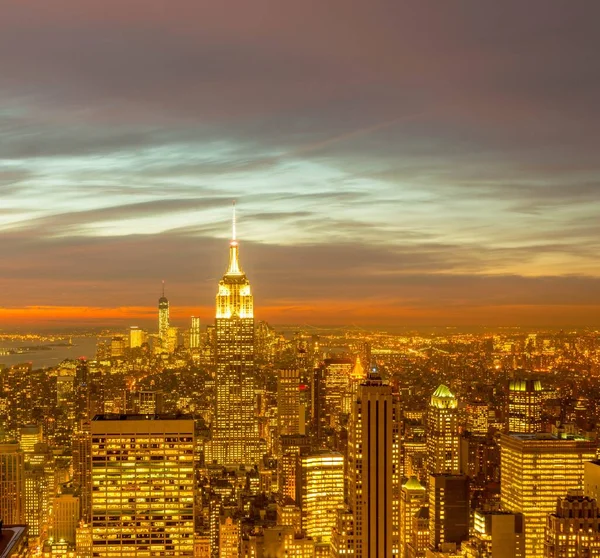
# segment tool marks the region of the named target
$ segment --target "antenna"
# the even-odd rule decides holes
[[[232,205],[233,214],[232,219],[232,241],[236,241],[236,204],[235,200],[233,200]]]
[[[163,278],[162,283],[162,297],[165,297],[165,281]]]

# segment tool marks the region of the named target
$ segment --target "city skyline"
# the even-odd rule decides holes
[[[0,269],[0,320],[6,327],[152,324],[161,281],[166,281],[173,323],[186,323],[193,314],[205,324],[213,320],[213,286],[221,271],[231,198],[239,200],[241,237],[261,319],[272,323],[351,324],[378,326],[596,326],[600,303],[597,99],[600,79],[593,63],[598,41],[593,24],[600,9],[590,1],[566,11],[559,2],[532,2],[526,12],[517,1],[488,6],[473,1],[459,15],[453,7],[426,3],[394,7],[384,2],[335,8],[312,2],[287,7],[261,1],[254,9],[237,5],[235,18],[223,7],[184,2],[171,11],[162,2],[105,2],[101,9],[66,0],[51,9],[8,2],[0,22],[0,102],[0,233],[4,242]]]

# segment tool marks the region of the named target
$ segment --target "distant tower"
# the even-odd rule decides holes
[[[201,331],[200,318],[192,316],[191,319],[191,326],[189,334],[189,348],[193,350],[199,349],[201,345]]]
[[[542,386],[540,380],[528,380],[521,379],[509,381],[508,416],[508,428],[509,432],[520,433],[533,433],[540,432],[542,427],[541,416],[542,394]]]
[[[168,335],[169,325],[169,302],[165,295],[165,283],[163,280],[162,285],[162,295],[158,301],[158,331],[159,337],[163,345],[166,344]]]
[[[253,298],[249,280],[241,268],[239,260],[239,246],[236,236],[235,204],[233,210],[233,232],[229,250],[229,264],[226,272],[220,282],[216,298],[215,343],[216,377],[216,393],[210,457],[222,465],[252,465],[258,463],[263,453],[259,438],[255,396],[255,340]]]
[[[448,387],[444,385],[440,385],[431,397],[427,420],[427,469],[429,474],[448,473],[459,474],[459,462],[460,448],[458,426],[458,401]]]

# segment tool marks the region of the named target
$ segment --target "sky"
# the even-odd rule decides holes
[[[600,35],[597,30],[600,6],[596,0],[467,1],[307,0],[302,2],[170,0],[38,1],[0,0],[0,328],[154,323],[163,279],[175,324],[186,325],[192,314],[212,322],[217,284],[227,265],[232,199],[237,200],[241,260],[254,288],[256,317],[277,324],[560,326],[597,326],[600,321]]]

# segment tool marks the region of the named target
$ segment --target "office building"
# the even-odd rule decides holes
[[[469,533],[469,518],[470,506],[468,477],[465,475],[435,474],[430,476],[429,483],[429,529],[430,549],[439,550],[448,544],[460,545],[464,541],[468,539]]]
[[[196,351],[200,349],[201,345],[201,329],[200,318],[192,316],[191,319],[191,325],[189,333],[189,347],[192,351]]]
[[[458,401],[448,387],[440,385],[432,395],[427,415],[427,470],[429,475],[445,473],[452,474],[459,474],[459,460],[460,450],[458,412]]]
[[[600,501],[600,460],[594,459],[595,460],[584,462],[584,495],[594,499],[598,502]]]
[[[238,520],[229,515],[220,516],[219,529],[219,558],[240,558],[241,536],[240,525]]]
[[[299,481],[297,485],[297,494],[296,501],[300,504],[302,515],[302,526],[307,535],[319,542],[329,543],[336,520],[338,510],[344,507],[344,458],[342,454],[325,450],[321,450],[300,457],[299,472]]]
[[[474,515],[473,536],[461,546],[466,558],[522,558],[524,554],[524,524],[522,514],[503,511],[489,511],[475,510]]]
[[[569,489],[583,489],[584,463],[595,458],[596,443],[581,438],[567,437],[561,438],[553,434],[541,434],[503,434],[500,439],[501,457],[501,502],[503,509],[516,513],[523,513],[525,528],[525,558],[541,558],[544,554],[544,533],[547,515],[555,510],[557,498],[563,497]]]
[[[255,394],[256,388],[254,358],[254,316],[253,299],[250,283],[246,275],[242,270],[239,259],[239,244],[236,238],[234,212],[234,222],[232,239],[230,243],[228,268],[219,285],[216,301],[215,342],[216,378],[216,392],[214,417],[212,427],[212,440],[209,453],[211,459],[222,465],[253,465],[259,462],[263,454],[263,448],[259,436]]]
[[[400,459],[399,436],[399,406],[390,386],[383,383],[379,374],[373,373],[358,389],[358,396],[354,404],[349,426],[348,443],[348,474],[349,504],[354,517],[355,539],[355,557],[359,558],[375,556],[383,558],[389,558],[398,554],[399,544],[399,486],[400,480],[399,471]]]
[[[574,491],[562,498],[558,498],[555,512],[547,516],[544,558],[582,557],[595,557],[600,556],[600,513],[596,500],[583,495],[581,491]]]
[[[4,443],[0,445],[0,517],[6,525],[17,525],[25,523],[25,505],[24,496],[25,492],[24,477],[24,456],[17,443]]]
[[[92,449],[92,511],[93,555],[98,557],[137,556],[194,556],[194,423],[192,419],[158,415],[97,415],[91,423]]]
[[[411,477],[402,487],[400,494],[400,551],[399,553],[402,558],[407,557],[408,547],[412,540],[412,534],[413,520],[415,516],[423,506],[427,504],[427,496],[425,487],[420,483],[416,477]]]
[[[158,336],[162,347],[166,348],[168,337],[168,332],[170,325],[169,306],[169,302],[165,295],[165,284],[163,280],[162,285],[162,294],[158,301]]]
[[[519,379],[509,381],[508,404],[508,431],[512,433],[533,433],[540,432],[542,427],[541,421],[542,397],[542,386],[540,380],[531,380]]]
[[[70,547],[75,547],[76,541],[76,530],[79,523],[80,513],[80,499],[72,494],[64,493],[57,496],[53,499],[52,535],[55,541],[63,541],[69,544]]]
[[[407,558],[419,558],[424,557],[426,552],[429,547],[430,539],[429,541],[430,535],[429,526],[430,522],[429,507],[424,505],[413,518],[412,523],[412,537],[411,541],[408,545],[406,554]]]
[[[291,435],[300,433],[300,378],[298,369],[283,369],[277,371],[277,431],[279,436],[284,435]]]
[[[129,348],[132,349],[140,348],[146,340],[145,331],[136,326],[132,326],[129,331]]]

